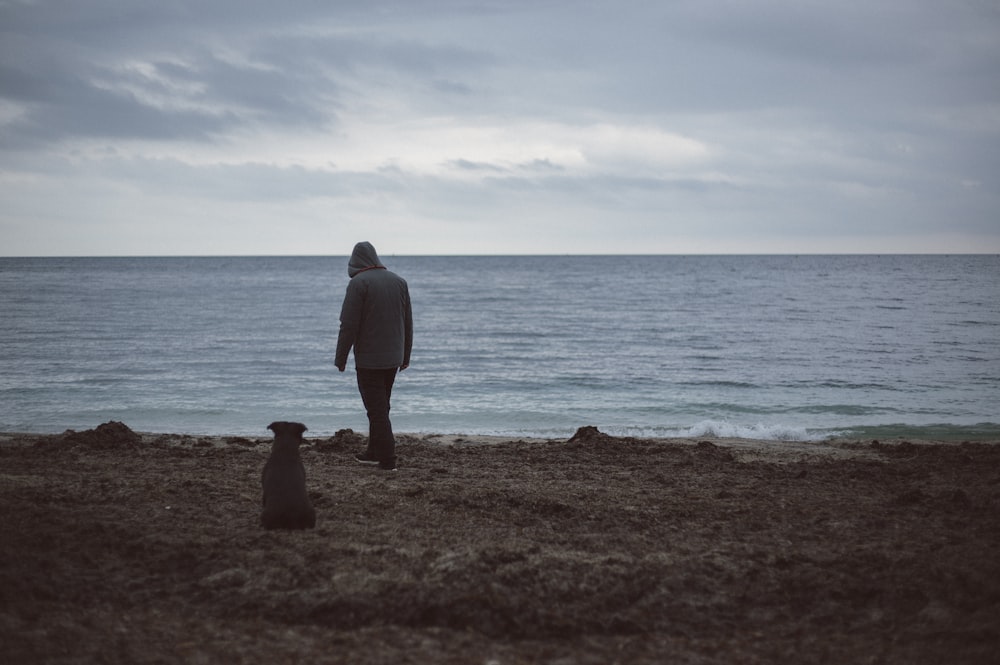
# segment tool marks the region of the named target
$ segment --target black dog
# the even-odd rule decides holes
[[[299,452],[302,435],[307,429],[303,423],[281,421],[272,423],[267,427],[275,433],[271,454],[262,471],[263,505],[260,524],[266,529],[305,529],[315,527],[315,511],[307,495],[305,481],[305,470]]]

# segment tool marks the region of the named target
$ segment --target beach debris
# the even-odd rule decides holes
[[[78,432],[73,430],[67,430],[58,437],[58,442],[64,444],[82,445],[97,448],[133,447],[141,443],[141,436],[119,421],[110,421],[100,425],[93,429]]]
[[[350,428],[338,430],[333,436],[323,440],[316,440],[314,443],[314,448],[321,452],[341,451],[349,447],[353,448],[367,445],[367,439],[365,435],[355,432]]]
[[[340,429],[334,434],[333,440],[339,443],[348,444],[366,444],[367,442],[365,435],[355,432],[351,429]]]
[[[577,429],[576,433],[567,441],[571,443],[609,443],[615,439],[610,435],[600,432],[596,426],[584,426]]]

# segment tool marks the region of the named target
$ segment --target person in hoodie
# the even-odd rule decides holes
[[[413,335],[412,311],[407,282],[381,264],[374,247],[368,242],[359,242],[354,247],[348,266],[349,281],[341,310],[335,364],[340,373],[345,371],[349,353],[353,347],[358,386],[369,421],[369,440],[367,450],[355,456],[359,463],[374,465],[385,470],[396,470],[395,442],[389,415],[392,389],[398,371],[406,369],[410,363]]]

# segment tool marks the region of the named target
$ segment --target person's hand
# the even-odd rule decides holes
[[[409,363],[405,363],[400,366],[400,371],[406,370],[409,366]]]
[[[342,373],[345,371],[346,365],[347,364],[343,364],[341,365],[336,365],[337,369]]]

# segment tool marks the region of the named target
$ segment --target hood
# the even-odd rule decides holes
[[[357,274],[365,270],[377,267],[383,267],[380,261],[375,249],[371,243],[367,242],[360,242],[355,245],[348,266],[348,275],[353,278]]]

